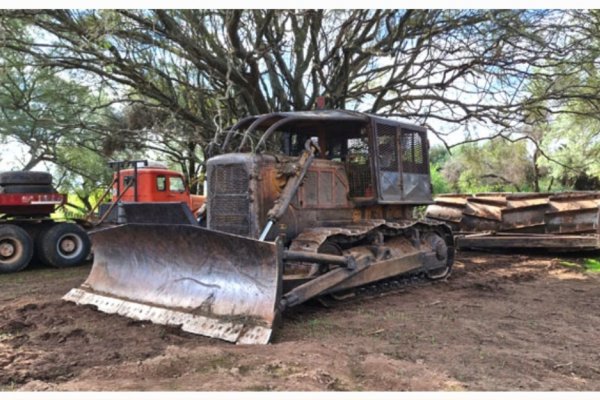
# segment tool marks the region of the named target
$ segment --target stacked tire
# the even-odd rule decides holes
[[[27,171],[11,171],[0,173],[0,193],[56,193],[56,192],[52,185],[52,178],[51,174],[45,172]]]

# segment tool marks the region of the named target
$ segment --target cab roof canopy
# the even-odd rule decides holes
[[[280,131],[308,135],[327,135],[336,136],[342,134],[347,136],[356,137],[360,136],[362,128],[372,121],[399,126],[412,131],[425,132],[426,128],[418,126],[359,112],[344,110],[316,110],[312,111],[280,112],[251,116],[243,119],[226,131],[227,134],[222,148],[226,148],[234,132],[245,132],[245,135],[251,135],[257,131],[266,133],[259,143],[265,142],[274,131]]]
[[[281,112],[248,117],[242,120],[231,129],[239,131],[246,130],[250,133],[256,130],[262,131],[266,131],[273,125],[278,124],[278,128],[287,132],[294,133],[300,133],[313,134],[316,126],[328,127],[327,131],[334,134],[336,130],[341,128],[346,131],[352,127],[362,128],[370,119],[364,114],[349,111],[337,110],[319,110],[317,111]]]

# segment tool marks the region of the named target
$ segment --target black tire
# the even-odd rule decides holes
[[[0,273],[7,273],[16,272],[24,269],[31,261],[33,254],[33,240],[27,232],[19,226],[7,224],[5,225],[0,225]]]
[[[43,194],[56,193],[55,189],[50,185],[2,185],[0,188],[0,193],[5,193],[9,194],[11,193],[15,194],[22,193],[41,193]]]
[[[0,173],[0,185],[52,185],[52,175],[46,172],[30,171],[10,171]]]
[[[59,223],[48,228],[41,233],[37,245],[37,255],[42,262],[47,265],[58,268],[75,266],[83,262],[89,254],[91,246],[89,238],[86,232],[79,226],[73,223]]]
[[[57,225],[52,222],[43,225],[38,232],[34,237],[34,247],[35,249],[33,259],[34,259],[44,265],[49,266],[51,265],[48,259],[46,259],[43,247],[44,237],[50,229]]]

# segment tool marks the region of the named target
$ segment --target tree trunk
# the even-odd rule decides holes
[[[534,180],[534,191],[536,192],[540,192],[540,186],[539,182],[540,178],[540,173],[539,168],[538,161],[540,154],[540,152],[538,148],[536,148],[533,157]]]

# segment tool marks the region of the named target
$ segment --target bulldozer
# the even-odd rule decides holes
[[[454,255],[452,231],[446,223],[435,221],[416,220],[413,216],[414,207],[433,204],[429,171],[427,131],[424,127],[356,112],[333,110],[318,110],[302,112],[283,112],[247,117],[220,134],[221,154],[207,160],[207,227],[200,227],[185,204],[121,204],[125,224],[91,233],[95,261],[87,281],[64,296],[65,300],[94,306],[100,311],[161,324],[179,326],[185,331],[241,344],[267,344],[271,339],[284,311],[311,299],[345,294],[365,285],[414,274],[433,280],[446,278],[451,272]],[[152,223],[146,222],[148,213],[153,214]]]

